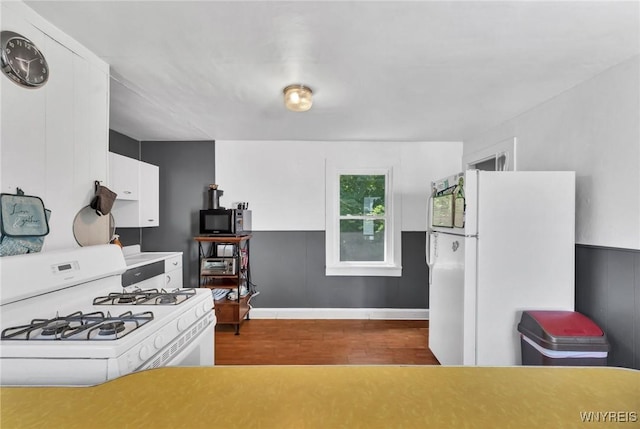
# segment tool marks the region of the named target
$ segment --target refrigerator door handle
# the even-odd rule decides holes
[[[429,272],[428,277],[428,285],[430,286],[432,282],[433,264],[431,257],[431,236],[432,232],[431,225],[431,206],[433,199],[433,194],[430,194],[427,203],[427,226],[425,244],[425,257]]]
[[[431,272],[430,244],[430,236],[432,232],[430,222],[431,224],[431,206],[433,198],[433,194],[430,194],[427,202],[426,213],[427,224],[426,229],[425,253],[426,262]]]

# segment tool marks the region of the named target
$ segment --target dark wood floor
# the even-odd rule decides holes
[[[215,365],[327,365],[350,364],[408,364],[437,365],[438,361],[427,347],[428,321],[351,320],[315,320],[253,319],[243,323],[238,336],[234,335],[234,328],[229,325],[220,325],[216,326],[215,347]]]

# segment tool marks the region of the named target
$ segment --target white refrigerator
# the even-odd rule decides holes
[[[431,183],[432,190],[427,211],[427,238],[426,256],[429,270],[429,347],[442,365],[477,365],[490,366],[517,365],[521,363],[520,340],[517,325],[524,310],[574,310],[575,208],[575,172],[495,172],[470,170]]]

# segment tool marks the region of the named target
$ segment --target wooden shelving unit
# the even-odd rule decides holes
[[[226,289],[237,290],[237,299],[231,300],[226,297],[214,301],[214,308],[218,324],[228,324],[235,325],[235,334],[239,335],[240,326],[245,319],[249,320],[250,302],[252,295],[250,286],[249,245],[251,235],[242,235],[240,236],[197,236],[193,238],[199,245],[199,287],[205,287],[211,289]],[[202,269],[202,259],[207,258],[217,258],[219,257],[231,258],[235,259],[235,272],[231,274],[203,274]],[[231,246],[231,252],[226,251],[222,256],[219,251],[220,245]],[[240,296],[241,286],[246,286],[248,293],[244,296]]]

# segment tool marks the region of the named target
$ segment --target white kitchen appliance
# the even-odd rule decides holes
[[[55,251],[0,258],[1,293],[0,385],[61,385],[78,386],[95,385],[132,372],[163,366],[210,366],[214,364],[214,335],[215,319],[212,294],[208,289],[140,290],[133,285],[123,289],[121,274],[127,269],[121,249],[115,245],[97,245],[62,251]]]
[[[429,347],[442,365],[515,365],[521,362],[517,324],[524,310],[574,310],[575,208],[575,172],[497,172],[469,170],[431,183],[432,190],[427,211],[427,241],[426,255],[429,268]]]

